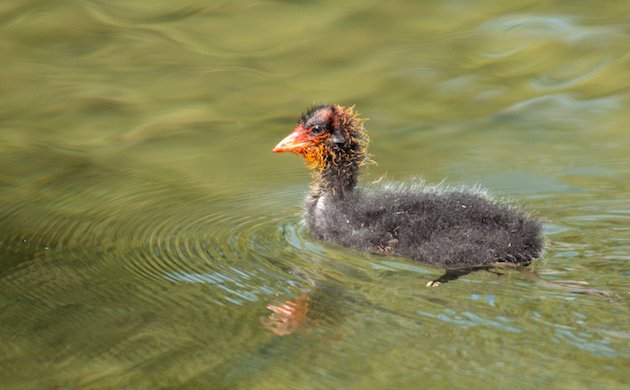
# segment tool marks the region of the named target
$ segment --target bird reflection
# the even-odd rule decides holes
[[[296,299],[291,299],[280,302],[275,302],[267,304],[267,309],[271,311],[268,317],[261,317],[261,323],[264,328],[279,336],[286,336],[305,328],[309,322],[310,302],[312,298],[304,292],[301,296]]]
[[[316,274],[308,275],[299,270],[291,273],[299,276],[305,283],[298,297],[283,299],[277,298],[267,303],[268,315],[259,319],[264,328],[276,335],[281,336],[303,333],[310,329],[327,324],[337,323],[347,317],[352,312],[351,308],[368,304],[360,297],[350,292],[343,284],[339,284],[330,275]],[[313,258],[313,262],[319,261]]]

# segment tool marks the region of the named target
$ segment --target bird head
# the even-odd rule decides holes
[[[349,165],[359,166],[367,161],[367,150],[368,138],[363,126],[363,122],[354,111],[352,107],[348,108],[338,105],[323,104],[314,106],[305,112],[298,121],[292,132],[275,146],[272,152],[291,152],[302,156],[307,166],[312,169],[325,170],[333,166],[342,167]]]

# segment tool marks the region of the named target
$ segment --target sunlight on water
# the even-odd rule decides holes
[[[0,363],[2,388],[359,388],[594,388],[628,387],[630,263],[630,140],[628,136],[630,89],[629,5],[619,2],[531,2],[526,4],[450,2],[354,2],[138,1],[41,2],[28,0],[0,3],[0,95]],[[517,271],[477,272],[438,288],[423,287],[441,271],[407,259],[370,255],[313,240],[301,220],[303,198],[308,190],[309,175],[298,157],[272,154],[270,149],[291,130],[300,112],[315,101],[354,105],[367,121],[374,164],[366,170],[362,181],[408,181],[484,187],[501,199],[525,206],[544,220],[548,253],[531,267],[546,280],[587,281],[582,290],[537,283]],[[611,295],[577,294],[588,289],[611,291]]]

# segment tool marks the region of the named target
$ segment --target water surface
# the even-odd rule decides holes
[[[630,92],[630,5],[623,2],[424,2],[249,2],[165,1],[5,1],[0,7],[0,309],[0,382],[3,388],[324,388],[623,388],[630,385],[630,137],[628,132]],[[361,180],[417,181],[486,187],[499,198],[525,206],[545,221],[549,250],[532,268],[547,280],[579,280],[615,294],[614,299],[536,283],[517,272],[478,272],[438,288],[423,287],[441,271],[404,259],[368,255],[311,239],[301,222],[301,207],[310,177],[295,156],[273,155],[270,149],[290,131],[301,110],[318,101],[354,105],[367,118],[374,161]],[[282,323],[282,309],[294,310],[291,322]]]

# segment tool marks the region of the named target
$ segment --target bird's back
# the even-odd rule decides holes
[[[521,210],[495,202],[482,193],[464,190],[448,191],[433,187],[420,186],[398,187],[385,187],[369,190],[357,190],[342,199],[329,196],[312,200],[308,206],[306,218],[310,230],[317,238],[338,243],[365,251],[408,257],[441,268],[454,270],[489,266],[497,262],[508,262],[526,265],[542,254],[544,244],[541,224]]]

